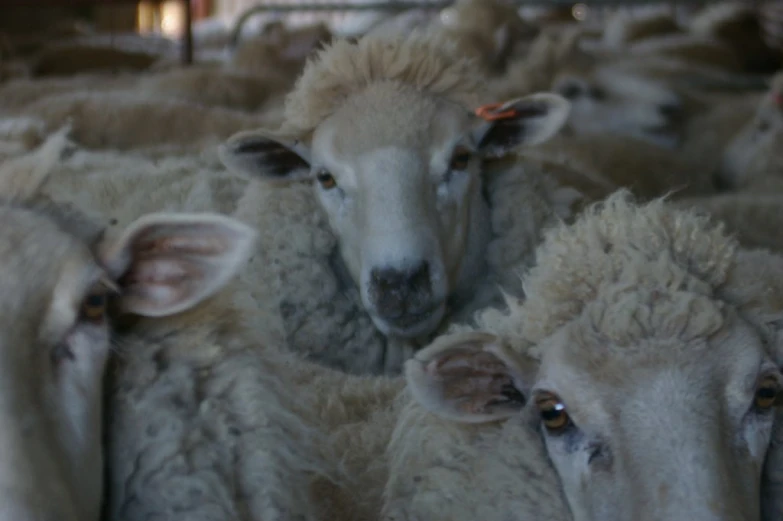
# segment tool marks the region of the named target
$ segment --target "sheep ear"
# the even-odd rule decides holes
[[[120,287],[120,311],[151,317],[167,316],[189,309],[216,293],[245,265],[255,240],[255,233],[250,227],[235,220],[221,215],[204,213],[200,214],[151,214],[136,220],[115,243],[98,255],[110,276]]]
[[[404,369],[408,387],[415,400],[426,409],[437,415],[450,420],[465,423],[483,423],[507,418],[519,412],[525,405],[532,380],[539,364],[534,360],[514,352],[502,343],[498,337],[487,333],[463,333],[438,338],[433,344],[418,352],[413,358],[406,361]]]
[[[302,142],[292,138],[277,135],[273,132],[261,130],[239,132],[230,137],[218,147],[218,154],[221,161],[228,169],[239,174],[271,181],[283,181],[290,182],[299,181],[309,178],[310,166],[310,152],[308,147]]]
[[[501,157],[520,145],[534,145],[542,143],[554,136],[564,125],[569,117],[571,104],[560,95],[548,93],[537,93],[500,104],[481,107],[475,112],[482,120],[472,132],[477,149],[487,157]]]
[[[45,141],[35,150],[13,158],[0,165],[0,196],[8,200],[23,201],[29,200],[37,194],[49,178],[52,172],[72,145],[67,137],[71,130],[70,125],[66,125],[47,137]]]
[[[766,250],[740,250],[736,255],[734,263],[729,272],[726,280],[719,289],[719,295],[733,304],[743,312],[753,316],[768,327],[771,333],[775,336],[772,354],[777,364],[783,368],[783,256]]]

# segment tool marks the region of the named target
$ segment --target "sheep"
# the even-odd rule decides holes
[[[473,52],[490,73],[502,73],[506,68],[508,61],[520,53],[538,34],[538,28],[522,19],[519,15],[516,7],[498,0],[458,0],[439,13],[439,23],[436,27],[455,40],[457,45],[465,52]]]
[[[634,14],[623,11],[612,13],[607,19],[604,25],[601,42],[607,47],[622,48],[627,44],[658,36],[682,33],[682,29],[670,12],[656,11]]]
[[[764,39],[764,30],[760,20],[758,7],[735,1],[726,1],[709,4],[691,19],[689,26],[690,32],[694,34],[718,39],[731,47],[736,53],[744,69],[750,72],[767,73],[772,73],[783,66],[783,53],[771,47]]]
[[[700,158],[682,155],[678,150],[668,150],[635,138],[607,133],[573,134],[564,133],[524,153],[525,157],[533,157],[564,165],[595,178],[602,177],[614,186],[630,188],[634,194],[643,198],[653,198],[673,191],[677,198],[715,193],[711,177],[701,172]]]
[[[768,249],[774,252],[783,254],[783,243],[780,232],[783,222],[779,222],[783,214],[783,194],[771,193],[730,193],[698,197],[686,197],[678,199],[675,204],[680,207],[688,209],[704,211],[724,224],[727,230],[736,236],[742,247],[750,249]]]
[[[294,78],[300,73],[308,56],[321,45],[330,41],[332,34],[326,25],[320,24],[298,28],[287,28],[281,23],[274,23],[268,25],[262,34],[240,44],[233,52],[229,60],[229,67],[235,70],[260,74],[268,74],[270,70],[276,71],[283,76]]]
[[[616,135],[631,136],[662,147],[675,148],[680,140],[678,125],[684,111],[682,96],[664,83],[630,71],[624,71],[614,67],[613,61],[605,62],[578,48],[579,35],[576,31],[562,36],[545,30],[533,45],[528,60],[513,62],[505,76],[491,83],[491,92],[499,99],[519,97],[540,90],[550,90],[567,98],[573,107],[566,128],[574,134],[612,133]]]
[[[167,519],[342,519],[348,521],[369,519],[607,521],[626,519],[758,519],[759,504],[775,520],[774,469],[761,469],[765,454],[777,458],[779,450],[771,441],[774,401],[780,397],[781,323],[783,302],[783,258],[768,252],[738,249],[735,240],[707,218],[657,199],[641,206],[623,190],[585,212],[571,226],[562,223],[550,229],[522,283],[529,290],[524,302],[509,296],[506,310],[482,310],[476,325],[455,325],[405,363],[405,374],[387,378],[349,375],[299,359],[246,329],[245,318],[226,292],[177,317],[133,319],[117,336],[119,355],[111,391],[109,455],[113,470],[108,515],[118,521],[136,521],[165,515]],[[698,465],[683,466],[681,449],[698,457]],[[707,413],[691,419],[687,413],[706,408]]]
[[[778,486],[775,467],[764,468],[764,456],[778,458],[779,446],[770,440],[773,427],[781,429],[773,407],[781,394],[783,290],[783,257],[764,251],[738,249],[736,241],[707,217],[672,207],[660,199],[644,205],[633,204],[627,193],[617,193],[579,217],[574,225],[550,228],[537,253],[536,265],[524,275],[525,302],[510,300],[508,314],[488,309],[478,322],[480,331],[492,333],[480,341],[454,341],[452,355],[406,362],[407,383],[419,403],[446,420],[477,423],[493,422],[533,408],[541,418],[544,443],[575,520],[655,519],[759,519],[761,490],[765,519],[775,519],[781,514],[768,502],[767,489]],[[426,467],[426,448],[418,452],[415,441],[399,475],[411,494],[421,494],[422,504],[433,489],[415,490],[411,478]],[[384,513],[402,515],[416,496],[400,496],[398,510]],[[703,411],[697,417],[687,417],[690,410]]]
[[[30,72],[33,77],[64,76],[79,73],[95,71],[108,71],[142,70],[149,69],[161,56],[149,53],[88,44],[69,43],[46,47],[32,60]]]
[[[655,55],[676,58],[691,63],[705,65],[719,68],[734,72],[742,72],[742,65],[738,53],[728,45],[717,39],[696,36],[688,34],[674,34],[640,41],[630,45],[627,51],[630,55],[641,56]]]
[[[29,78],[18,78],[0,85],[0,111],[6,112],[11,111],[16,111],[44,97],[67,93],[82,92],[88,89],[92,92],[105,92],[121,90],[125,90],[139,82],[136,76],[128,74],[120,74],[113,76],[103,76],[95,74],[82,74],[66,77],[55,77],[43,79]]]
[[[41,121],[33,118],[21,117],[13,118],[0,118],[0,160],[8,157],[12,157],[31,150],[43,142],[47,134],[45,124]]]
[[[73,139],[81,145],[97,148],[112,148],[120,150],[139,149],[149,149],[169,145],[185,146],[198,150],[210,143],[215,144],[240,130],[257,127],[263,116],[252,116],[236,111],[161,98],[151,98],[141,93],[119,92],[91,93],[78,92],[49,96],[27,105],[22,109],[25,115],[43,120],[50,127],[59,126],[70,120],[73,128]]]
[[[489,122],[468,112],[479,104],[481,79],[470,60],[455,58],[443,40],[414,34],[403,40],[367,36],[354,43],[337,40],[311,60],[286,101],[284,126],[277,130],[241,131],[219,146],[219,155],[228,169],[252,177],[257,188],[249,187],[234,216],[260,230],[262,249],[254,258],[265,279],[277,279],[280,285],[261,293],[278,296],[291,347],[351,372],[399,371],[405,350],[387,346],[387,338],[416,346],[448,319],[497,300],[497,280],[517,281],[505,271],[532,251],[539,226],[563,210],[565,218],[576,191],[523,164],[481,176],[481,160],[506,155],[514,146],[540,144],[558,131],[568,115],[568,102],[556,95],[538,94],[505,103],[488,116]]]
[[[223,287],[247,258],[254,237],[253,230],[227,217],[208,214],[151,214],[132,223],[115,241],[103,238],[101,228],[73,207],[54,203],[37,192],[66,145],[65,130],[51,135],[39,149],[0,166],[0,212],[4,224],[0,233],[0,251],[4,267],[0,281],[4,297],[1,369],[7,392],[0,404],[3,458],[0,467],[0,512],[5,519],[57,519],[65,521],[99,521],[103,497],[102,411],[103,377],[110,351],[110,330],[106,318],[110,295],[114,306],[145,316],[163,317],[194,307]]]
[[[206,154],[199,157],[186,156],[155,159],[136,153],[119,154],[112,151],[94,151],[73,147],[68,157],[61,160],[56,166],[52,174],[41,188],[41,192],[58,201],[64,201],[77,206],[94,219],[99,219],[108,227],[123,227],[145,213],[167,211],[214,211],[228,215],[235,210],[236,205],[248,182],[245,178],[226,172],[219,162],[210,164],[210,157]]]
[[[769,90],[760,100],[753,116],[735,135],[724,150],[715,175],[715,182],[722,190],[733,189],[760,191],[777,190],[783,187],[780,174],[783,173],[783,154],[780,149],[783,145],[783,70],[772,78]]]
[[[287,91],[292,85],[295,78],[287,77],[272,70],[268,71],[262,76],[245,72],[234,71],[227,68],[207,67],[191,67],[180,69],[174,69],[141,78],[137,84],[138,91],[152,97],[163,97],[207,105],[247,111],[256,111],[262,108],[272,95]]]

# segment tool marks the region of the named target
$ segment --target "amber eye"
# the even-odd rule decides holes
[[[781,390],[778,381],[773,377],[766,377],[760,384],[755,394],[754,403],[757,409],[768,409],[776,405]]]
[[[337,183],[333,176],[328,172],[324,170],[320,170],[316,175],[316,179],[323,188],[327,190],[331,189],[335,187]]]
[[[546,393],[541,395],[537,398],[536,402],[542,422],[546,428],[551,433],[557,433],[561,432],[570,425],[570,418],[566,411],[564,406],[558,397],[552,394]]]
[[[469,162],[471,158],[471,154],[469,150],[463,147],[459,147],[455,149],[450,160],[449,170],[464,171],[468,166]]]
[[[105,316],[107,305],[107,295],[104,293],[92,293],[87,296],[82,303],[81,310],[81,316],[83,320],[94,322],[99,322],[103,320]]]

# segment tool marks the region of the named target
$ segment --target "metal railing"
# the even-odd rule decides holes
[[[431,0],[409,1],[403,1],[367,2],[290,2],[286,3],[276,2],[260,2],[244,10],[238,17],[231,32],[230,44],[233,48],[238,44],[243,28],[247,21],[258,14],[267,13],[281,14],[292,13],[321,12],[327,13],[344,12],[400,12],[410,9],[440,10],[453,4],[453,0]],[[511,0],[511,4],[521,7],[528,6],[558,6],[563,7],[584,4],[591,8],[655,5],[692,5],[709,3],[710,0],[590,0],[580,2],[573,0]]]

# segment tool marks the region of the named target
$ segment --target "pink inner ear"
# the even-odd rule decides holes
[[[185,234],[181,236],[171,236],[146,238],[142,237],[138,239],[134,248],[138,255],[145,256],[159,254],[164,252],[168,253],[183,252],[200,255],[219,255],[226,251],[227,245],[225,241],[220,238],[219,234],[206,234],[205,232],[204,236]]]
[[[509,390],[514,388],[513,379],[504,363],[491,353],[468,349],[450,353],[431,361],[426,367],[426,371],[440,381],[442,397],[463,413],[470,414],[489,414],[493,406],[509,402]]]
[[[467,376],[476,375],[480,373],[495,373],[508,374],[508,370],[504,363],[493,354],[485,351],[465,350],[457,350],[457,351],[438,358],[426,367],[430,371],[445,376]]]
[[[130,284],[137,285],[171,285],[181,283],[184,279],[193,278],[196,273],[201,274],[195,264],[186,262],[182,259],[175,260],[160,256],[154,257],[150,255],[146,258],[142,258],[132,264],[130,270],[122,277],[120,282],[123,287]]]

